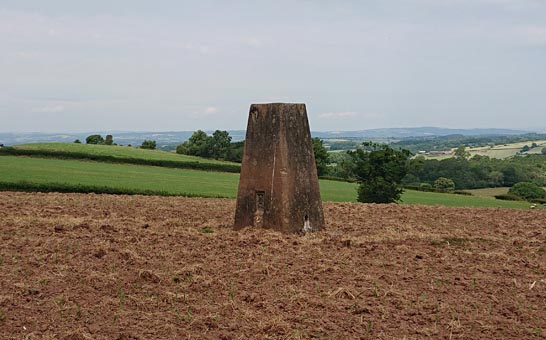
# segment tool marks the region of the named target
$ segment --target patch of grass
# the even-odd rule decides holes
[[[499,187],[495,188],[490,188],[478,189],[466,190],[471,193],[475,196],[492,198],[497,195],[506,194],[508,193],[509,187]]]

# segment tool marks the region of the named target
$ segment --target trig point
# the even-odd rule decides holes
[[[252,104],[250,108],[238,193],[234,227],[238,229],[248,226],[262,227],[287,232],[307,232],[319,230],[324,227],[324,218],[312,143],[305,104],[272,103],[270,104]]]

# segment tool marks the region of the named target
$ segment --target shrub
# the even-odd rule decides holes
[[[526,200],[541,199],[546,197],[546,191],[542,188],[534,183],[526,182],[520,182],[511,187],[508,193],[514,195],[518,196]]]
[[[435,189],[439,191],[452,191],[455,189],[455,185],[453,181],[451,179],[443,177],[438,177],[434,183],[434,185]]]
[[[500,200],[515,201],[522,201],[522,199],[518,196],[511,194],[501,194],[493,196],[495,197],[495,198]]]
[[[539,204],[546,205],[546,199],[542,198],[544,199],[534,199],[530,200],[531,203],[535,203]]]
[[[453,194],[469,196],[473,196],[474,195],[470,192],[462,190],[456,190],[452,192]]]
[[[152,149],[152,150],[156,149],[156,141],[150,140],[144,140],[141,145],[140,148],[143,149]]]
[[[360,149],[348,152],[353,161],[353,172],[359,183],[357,201],[365,203],[392,203],[400,200],[400,196],[403,191],[401,182],[407,173],[408,169],[408,163],[410,152],[406,150],[397,150],[393,149],[387,145],[382,145],[374,143],[363,143],[362,145],[366,150]]]
[[[12,191],[35,192],[81,193],[85,193],[127,195],[146,195],[169,196],[202,197],[225,198],[224,196],[218,195],[199,195],[192,193],[172,193],[161,190],[138,189],[126,188],[117,188],[105,186],[62,183],[33,183],[28,181],[10,182],[4,182],[0,181],[0,191]]]
[[[104,144],[104,139],[101,135],[95,134],[96,135],[91,135],[86,138],[86,143],[89,144]]]
[[[111,135],[107,135],[105,140],[104,143],[106,145],[112,145],[114,144],[113,140],[113,136]]]
[[[429,190],[432,191],[433,187],[432,186],[430,183],[422,183],[418,186],[424,191],[425,191]]]

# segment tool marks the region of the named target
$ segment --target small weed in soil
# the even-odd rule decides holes
[[[6,317],[5,313],[1,310],[0,311],[0,323],[3,323],[4,322]]]
[[[192,321],[193,317],[191,311],[190,306],[187,306],[187,310],[186,312],[187,316],[187,320],[190,322]]]
[[[438,241],[433,241],[432,240],[431,245],[436,246],[442,246],[447,245],[460,246],[466,244],[469,240],[465,238],[453,237],[448,237]]]
[[[120,311],[123,310],[124,303],[127,296],[120,287],[119,289],[118,287],[119,304],[119,309]]]
[[[213,233],[213,232],[212,228],[208,227],[203,227],[200,231],[201,233],[210,234],[208,233]]]
[[[229,293],[230,300],[233,302],[234,301],[236,289],[237,289],[236,284],[232,283],[231,282]]]

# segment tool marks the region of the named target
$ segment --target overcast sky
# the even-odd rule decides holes
[[[546,127],[546,0],[411,0],[311,1],[142,1],[132,0],[54,1],[0,0],[0,131],[77,132],[99,130],[131,130],[148,131],[214,129],[245,129],[249,104],[261,102],[306,102],[311,128],[316,131],[353,130],[383,127],[437,126],[459,128],[486,127],[526,128],[537,126]]]

